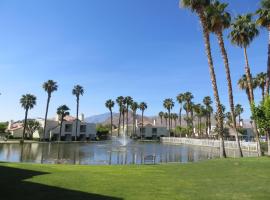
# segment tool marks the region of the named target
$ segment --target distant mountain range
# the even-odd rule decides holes
[[[109,117],[110,119],[110,113],[105,113],[103,114],[95,115],[88,117],[85,118],[85,121],[91,123],[104,123]],[[114,116],[116,113],[113,113]]]

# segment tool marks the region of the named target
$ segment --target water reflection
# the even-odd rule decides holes
[[[199,147],[179,145],[168,145],[157,143],[146,143],[132,142],[125,146],[121,146],[108,141],[109,142],[85,143],[73,143],[67,144],[59,143],[38,143],[19,145],[21,144],[0,144],[0,161],[17,162],[50,163],[57,164],[55,163],[86,165],[112,165],[119,164],[117,165],[132,164],[143,164],[147,156],[151,155],[155,157],[155,163],[179,162],[183,163],[190,162],[195,162],[201,160],[211,159],[219,156],[218,149],[205,148]],[[250,152],[248,156],[252,156]]]

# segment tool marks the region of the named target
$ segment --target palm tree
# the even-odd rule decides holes
[[[179,124],[181,128],[182,125],[182,111],[183,105],[182,105],[185,99],[184,96],[184,94],[182,93],[177,96],[177,100],[180,105],[179,114]]]
[[[168,115],[169,123],[169,132],[171,129],[171,111],[174,106],[174,104],[173,99],[169,98],[170,99],[165,99],[163,102],[163,104],[164,108],[168,110],[168,113],[169,117]]]
[[[72,94],[76,96],[76,102],[77,106],[76,109],[76,128],[75,137],[75,141],[77,141],[78,124],[78,118],[79,108],[79,104],[80,96],[84,94],[84,90],[82,86],[78,85],[75,85],[72,91]]]
[[[265,90],[266,84],[267,74],[262,72],[258,74],[257,75],[255,78],[255,84],[257,88],[258,86],[261,90],[262,94],[262,100],[264,100],[265,94]]]
[[[163,120],[164,112],[160,111],[162,112],[159,112],[160,122],[161,120],[161,126],[163,124]]]
[[[65,116],[69,115],[69,112],[67,111],[71,110],[65,105],[61,105],[63,106],[59,106],[57,109],[57,113],[60,118],[60,130],[58,140],[59,142],[61,139],[62,131],[62,127]]]
[[[132,97],[128,96],[126,98],[125,96],[124,102],[126,105],[126,125],[127,127],[126,132],[128,136],[128,114],[129,106],[131,106],[133,102],[133,101]]]
[[[213,111],[213,109],[211,105],[213,103],[211,98],[210,96],[206,96],[205,98],[204,96],[203,102],[206,108],[206,115],[207,113],[206,120],[206,125],[207,123],[206,131],[206,135],[208,135],[208,129],[210,132],[211,128],[211,114]]]
[[[48,80],[48,81],[43,83],[43,86],[42,86],[45,91],[46,93],[47,91],[47,100],[46,109],[44,122],[43,135],[43,140],[45,140],[46,129],[47,125],[47,120],[49,105],[51,97],[51,94],[55,91],[57,91],[58,87],[57,82],[56,82],[52,80]]]
[[[261,8],[256,12],[258,15],[259,16],[257,20],[257,24],[267,29],[268,31],[269,38],[268,39],[268,54],[267,69],[266,86],[266,96],[270,95],[269,94],[270,75],[270,1],[268,0],[262,0],[261,3]]]
[[[25,132],[27,124],[28,111],[33,108],[36,104],[36,97],[34,95],[30,94],[25,94],[27,95],[22,95],[21,100],[20,98],[20,102],[21,106],[25,109],[25,116],[23,130],[22,142],[24,142],[25,134]]]
[[[210,40],[210,36],[207,24],[207,19],[204,11],[206,7],[210,5],[211,0],[180,0],[181,3],[184,8],[187,8],[196,13],[199,17],[202,27],[203,31],[203,35],[205,46],[206,55],[207,55],[210,74],[213,89],[215,100],[218,116],[218,127],[219,127],[218,131],[220,138],[220,142],[221,146],[220,150],[220,157],[226,157],[225,146],[224,148],[223,131],[223,117],[222,113],[220,100],[217,85],[216,76],[212,58]]]
[[[185,102],[184,108],[186,112],[187,124],[187,126],[190,126],[190,123],[188,122],[191,122],[192,129],[193,131],[193,125],[192,116],[189,116],[189,114],[192,115],[192,100],[194,97],[191,92],[185,92],[183,98],[184,98],[184,102]]]
[[[113,100],[109,99],[110,100],[107,100],[105,104],[106,108],[108,108],[110,112],[111,120],[111,128],[110,126],[111,130],[111,135],[112,137],[113,129],[113,119],[112,108],[113,108],[115,104]]]
[[[177,124],[178,114],[177,113],[173,113],[171,114],[173,121],[174,119],[174,129],[176,129]],[[174,133],[174,138],[175,136],[175,131]]]
[[[141,118],[142,116],[142,124],[140,132],[141,136],[141,140],[142,138],[142,134],[144,126],[144,112],[147,108],[147,104],[145,102],[141,102],[139,105],[139,109],[140,109],[142,113]]]
[[[131,109],[133,113],[133,128],[132,135],[134,136],[136,132],[136,125],[135,127],[136,119],[136,114],[137,110],[139,107],[138,103],[137,102],[133,102],[131,105]]]
[[[167,112],[163,114],[165,115],[164,116],[166,127],[167,129],[168,126],[168,120],[169,116]]]
[[[195,114],[196,112],[197,120],[198,134],[201,135],[201,118],[203,117],[204,113],[204,108],[201,104],[197,104],[193,106],[194,110]]]
[[[247,79],[247,76],[244,74],[238,81],[238,86],[241,90],[245,90],[246,94],[248,98],[248,100],[250,104],[252,103],[249,91]],[[255,79],[254,78],[250,79],[252,80],[252,89],[255,89],[256,87]]]
[[[117,97],[116,101],[119,107],[119,114],[118,129],[118,138],[120,135],[120,128],[122,111],[123,107],[122,109],[123,105],[124,97],[122,96],[118,96],[120,97]]]
[[[208,23],[208,29],[216,35],[218,39],[219,46],[221,51],[224,64],[226,73],[226,77],[228,86],[228,92],[230,107],[232,115],[232,120],[233,128],[235,132],[235,136],[239,153],[240,156],[243,157],[243,155],[240,144],[239,139],[238,132],[236,128],[236,123],[235,118],[233,94],[231,77],[229,63],[227,52],[224,44],[223,33],[224,30],[230,27],[231,21],[231,17],[229,13],[225,11],[228,5],[229,4],[221,3],[219,1],[215,1],[215,2],[211,4],[207,7],[206,12],[207,19]]]
[[[235,115],[239,117],[238,118],[239,126],[240,126],[241,119],[241,115],[244,111],[243,107],[239,104],[238,103],[235,107]]]
[[[234,23],[232,23],[231,28],[232,30],[230,34],[231,42],[244,49],[245,63],[245,72],[247,80],[248,90],[250,98],[250,106],[251,108],[254,102],[254,98],[252,82],[252,78],[251,74],[250,69],[247,52],[247,48],[253,40],[259,33],[255,23],[252,20],[252,14],[248,14],[242,16],[240,15],[236,18]],[[255,132],[258,149],[258,155],[261,156],[261,150],[259,138],[259,135],[256,122],[254,122],[254,132]]]

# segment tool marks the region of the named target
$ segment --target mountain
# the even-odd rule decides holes
[[[85,118],[85,121],[89,123],[104,123],[109,117],[110,119],[110,114],[109,112],[107,113],[102,114],[98,115],[95,115],[88,117]],[[115,115],[115,113],[112,114]]]

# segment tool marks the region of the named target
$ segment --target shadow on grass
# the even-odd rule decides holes
[[[123,200],[120,198],[100,195],[65,189],[44,185],[37,183],[33,183],[25,181],[24,180],[35,176],[49,174],[42,172],[13,168],[0,166],[0,199],[7,200],[20,200],[18,199],[27,200],[53,200],[51,199],[60,200]]]

